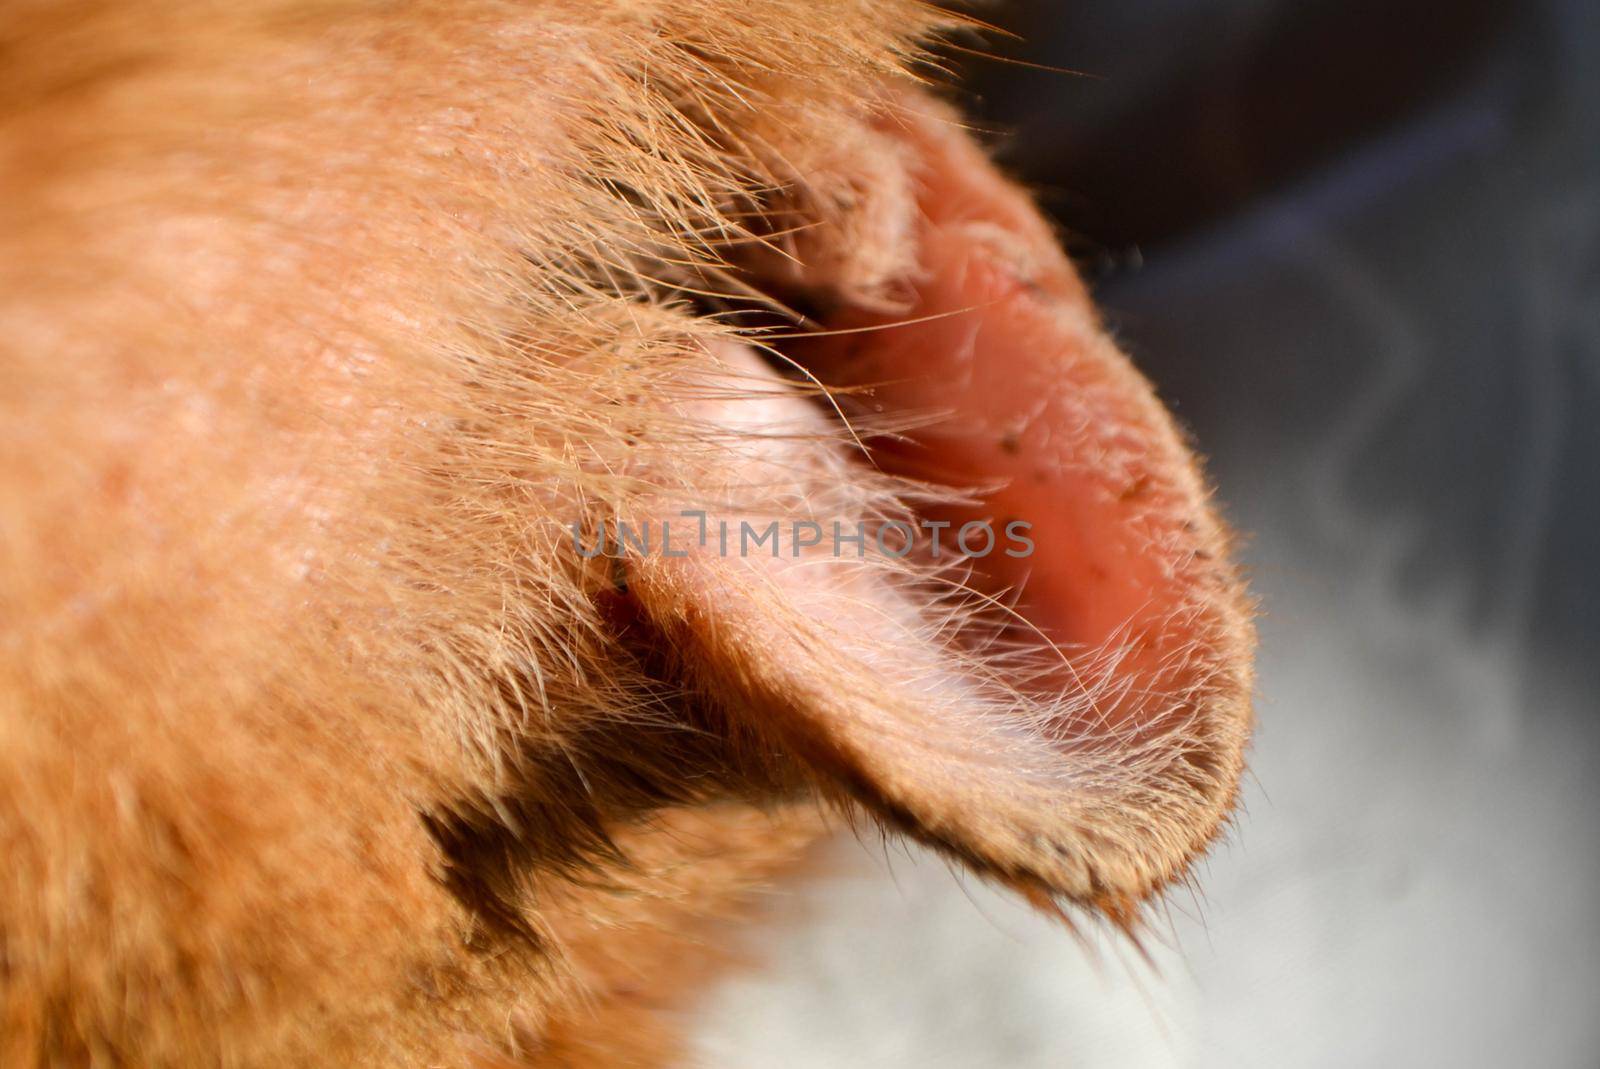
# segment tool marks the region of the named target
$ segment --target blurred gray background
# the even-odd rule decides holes
[[[986,7],[983,15],[1021,37],[987,44],[1008,61],[966,60],[967,103],[995,133],[1001,160],[1036,188],[1066,230],[1117,334],[1201,442],[1234,524],[1249,535],[1245,556],[1263,606],[1259,731],[1243,815],[1201,874],[1204,897],[1175,896],[1147,961],[1101,933],[1082,943],[917,851],[841,841],[818,877],[775,898],[757,948],[771,967],[721,987],[702,1012],[700,1058],[709,1067],[964,1066],[1600,1066],[1600,391],[1600,3],[1592,0],[1071,0]]]

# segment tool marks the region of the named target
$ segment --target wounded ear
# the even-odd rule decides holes
[[[784,280],[794,293],[834,310],[818,335],[785,352],[895,433],[867,439],[868,465],[827,429],[824,411],[738,351],[718,355],[732,388],[687,414],[726,434],[695,487],[791,534],[794,519],[820,520],[826,536],[813,548],[696,544],[684,556],[644,555],[631,560],[631,590],[672,649],[688,682],[723,708],[733,727],[799,763],[824,790],[853,799],[888,824],[1028,893],[1061,896],[1127,921],[1148,896],[1179,876],[1216,833],[1232,805],[1247,743],[1253,642],[1249,607],[1193,457],[1149,387],[1100,329],[1081,283],[1032,204],[936,106],[913,101],[875,122],[875,136],[893,139],[905,168],[906,254],[875,259],[915,265],[888,282],[901,306],[885,312],[881,285],[864,297],[824,269]],[[941,570],[922,547],[904,561],[857,559],[853,542],[837,554],[830,523],[883,522],[885,475],[961,489],[909,516],[920,543],[943,531],[945,562],[961,525],[978,520],[1002,538],[987,554]],[[1002,534],[1020,521],[1032,550]]]

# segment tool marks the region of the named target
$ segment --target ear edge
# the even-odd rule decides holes
[[[955,771],[966,784],[949,798],[931,794],[917,784],[916,756],[886,760],[880,729],[862,722],[865,715],[911,720],[921,712],[908,706],[892,710],[843,709],[829,691],[839,672],[804,673],[779,662],[780,653],[807,648],[792,633],[763,633],[747,618],[723,618],[709,625],[693,584],[662,573],[663,561],[635,561],[632,588],[685,669],[686,683],[801,766],[821,795],[855,804],[892,830],[941,851],[976,872],[1034,898],[1062,899],[1126,925],[1149,899],[1179,879],[1222,830],[1235,802],[1251,722],[1249,670],[1221,668],[1195,698],[1190,717],[1199,725],[1166,753],[1164,767],[1146,767],[1131,788],[1106,778],[1075,795],[1068,770],[1049,793],[1031,784],[1019,795],[1013,784],[985,782],[995,764],[979,759]],[[1230,605],[1239,615],[1225,631],[1241,651],[1248,651],[1250,630],[1242,596]],[[1038,764],[1067,764],[1035,739]],[[948,762],[935,771],[934,782],[954,783]],[[1132,759],[1106,747],[1110,767]],[[1220,664],[1248,665],[1248,659],[1220,655]],[[982,733],[953,741],[968,745]]]

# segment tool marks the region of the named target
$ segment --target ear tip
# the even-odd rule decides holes
[[[1058,810],[1039,812],[1004,836],[989,835],[981,845],[949,848],[972,867],[1015,891],[1044,912],[1058,915],[1063,902],[1104,918],[1130,933],[1148,908],[1171,887],[1188,879],[1195,865],[1226,832],[1237,810],[1254,717],[1251,660],[1247,657],[1208,695],[1196,717],[1200,727],[1185,733],[1186,745],[1174,744],[1161,767],[1148,768],[1131,784],[1108,784],[1097,794],[1065,802],[1074,811],[1068,816]],[[1249,650],[1248,627],[1240,635]]]

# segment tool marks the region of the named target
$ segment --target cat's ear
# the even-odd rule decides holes
[[[1120,917],[1177,876],[1216,833],[1232,805],[1249,732],[1253,635],[1250,609],[1194,457],[1148,385],[1101,330],[1079,279],[1027,197],[1000,176],[966,135],[935,111],[898,116],[892,134],[909,148],[916,198],[916,270],[900,281],[905,305],[892,314],[835,303],[830,335],[790,350],[825,382],[852,387],[851,402],[879,417],[906,416],[897,433],[868,441],[869,466],[968,490],[966,495],[912,517],[922,554],[937,531],[949,556],[965,523],[975,523],[963,547],[975,554],[956,574],[988,625],[964,636],[947,598],[890,563],[856,562],[857,546],[823,541],[798,556],[699,547],[685,558],[644,557],[633,562],[636,595],[694,682],[739,725],[801,765],[822,787],[855,800],[887,824],[1021,889],[1061,896]],[[723,486],[849,485],[840,445],[817,432],[818,409],[778,389],[732,391],[705,411],[708,425],[728,428]]]

